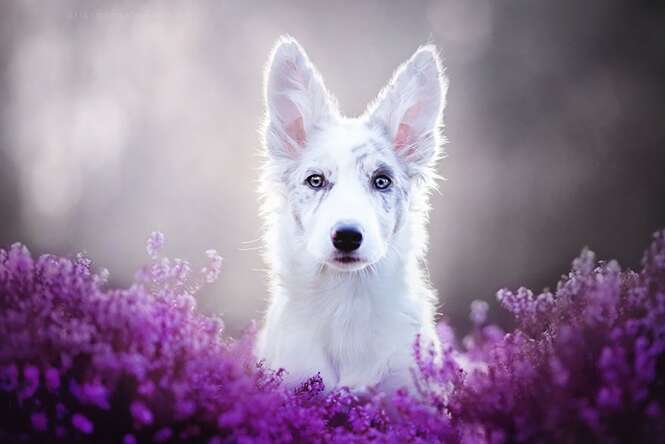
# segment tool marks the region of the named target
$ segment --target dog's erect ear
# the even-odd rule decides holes
[[[371,121],[382,125],[386,130],[398,155],[407,162],[414,162],[425,165],[435,159],[439,149],[439,132],[442,125],[442,118],[448,82],[444,75],[439,57],[434,46],[429,45],[420,48],[410,59],[398,68],[392,79],[379,95],[376,101],[368,110]]]
[[[295,39],[288,37],[281,37],[271,55],[265,75],[265,95],[267,110],[266,141],[270,155],[277,157],[297,158],[307,141],[313,127],[331,115],[331,101],[319,74]]]

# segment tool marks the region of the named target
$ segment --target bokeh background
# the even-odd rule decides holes
[[[214,247],[226,258],[221,280],[200,296],[202,310],[223,314],[232,333],[261,315],[266,303],[265,268],[259,253],[260,226],[257,199],[259,125],[263,117],[262,71],[272,44],[281,33],[292,34],[303,44],[347,115],[359,115],[399,65],[421,44],[433,41],[441,50],[451,82],[446,113],[448,156],[439,166],[447,180],[432,200],[430,274],[440,294],[442,314],[458,329],[467,329],[468,307],[473,298],[493,301],[497,288],[525,285],[538,289],[554,285],[583,246],[588,245],[604,258],[617,258],[625,267],[636,267],[653,231],[665,226],[665,3],[599,0],[543,2],[523,1],[365,1],[235,2],[214,0],[185,2],[47,1],[0,1],[0,245],[22,240],[35,252],[70,254],[83,250],[111,273],[111,285],[126,285],[146,258],[143,241],[151,230],[166,232],[168,254],[204,263],[203,250]],[[489,315],[497,322],[506,322],[506,317],[496,306]]]

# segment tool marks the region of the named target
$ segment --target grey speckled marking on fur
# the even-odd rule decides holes
[[[361,171],[365,171],[363,167],[363,164],[365,160],[369,155],[369,153],[365,152],[355,158],[355,161],[357,169]]]
[[[376,169],[376,173],[388,175],[390,177],[395,179],[396,175],[392,167],[383,162],[379,162]]]
[[[364,143],[354,147],[350,149],[355,158],[355,162],[358,168],[370,154],[373,150],[373,146],[366,143]]]
[[[299,214],[296,209],[292,207],[291,209],[293,217],[299,232],[302,233],[304,232],[304,227],[302,223],[302,221]]]
[[[362,143],[358,145],[351,148],[351,152],[355,155],[357,155],[358,151],[363,150],[367,145],[366,143]]]
[[[403,215],[403,210],[402,205],[398,205],[396,210],[395,219],[395,223],[393,231],[393,235],[397,233],[401,227]]]
[[[287,168],[282,172],[281,179],[282,183],[286,183],[287,185],[287,189],[290,193],[294,190],[297,185],[298,184],[293,183],[290,179],[296,168],[295,165]]]
[[[393,233],[397,233],[397,232],[401,227],[403,220],[403,215],[404,211],[405,203],[408,197],[407,191],[401,186],[397,186],[395,194],[396,207],[395,220],[395,225]]]
[[[356,159],[356,167],[357,171],[362,175],[360,176],[364,176],[368,179],[372,177],[373,172],[368,170],[365,165],[364,161],[368,156],[367,152],[361,156],[361,157]],[[369,191],[371,189],[369,185],[370,180],[366,181],[366,186]]]
[[[368,125],[370,129],[378,131],[384,139],[385,140],[390,142],[391,138],[390,132],[387,126],[383,122],[379,121],[373,119],[368,122]]]
[[[332,188],[332,184],[328,183],[327,183],[325,187],[317,193],[319,196],[318,202],[316,204],[313,210],[315,214],[318,210],[320,206],[327,196]]]
[[[393,194],[391,191],[385,190],[387,191],[379,191],[379,195],[381,199],[383,210],[387,213],[389,213],[392,208],[391,202],[391,198]]]
[[[369,142],[374,148],[377,152],[381,153],[384,152],[389,145],[389,139],[385,138],[387,139],[385,141],[381,141],[374,139],[376,138],[371,138]]]

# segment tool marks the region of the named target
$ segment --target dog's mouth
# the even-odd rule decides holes
[[[340,254],[341,255],[336,255],[331,258],[328,263],[331,267],[340,271],[355,271],[359,270],[363,268],[367,265],[367,260],[362,257],[356,255]]]
[[[353,256],[345,255],[343,256],[338,256],[334,258],[334,261],[337,262],[344,264],[349,264],[362,262],[362,261],[359,257]]]

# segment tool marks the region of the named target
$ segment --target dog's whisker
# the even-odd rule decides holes
[[[258,251],[263,249],[265,247],[261,246],[257,246],[255,247],[240,247],[235,250],[239,251],[243,251],[241,252],[250,251]]]
[[[258,237],[256,238],[251,240],[243,241],[239,242],[242,244],[247,244],[258,243],[263,241],[263,239],[262,237]]]

